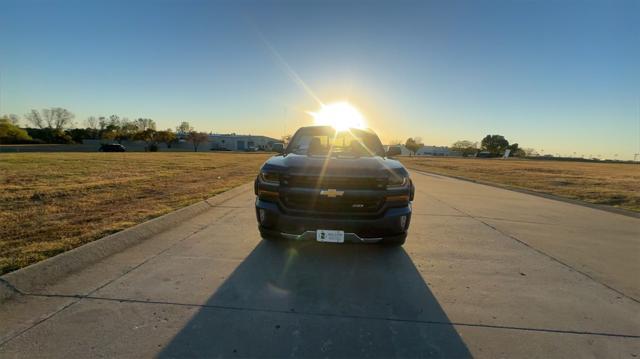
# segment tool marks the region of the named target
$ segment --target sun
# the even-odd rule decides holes
[[[340,131],[344,131],[350,128],[365,128],[365,121],[364,117],[359,110],[347,102],[338,102],[330,104],[323,105],[318,112],[310,112],[308,113],[314,117],[314,121],[316,125],[329,125]]]

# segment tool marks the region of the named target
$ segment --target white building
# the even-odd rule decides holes
[[[209,134],[209,141],[208,145],[210,149],[215,150],[244,151],[271,150],[272,145],[281,141],[266,136],[256,135],[238,135],[234,133],[230,134]]]
[[[431,146],[425,145],[420,148],[416,153],[417,156],[461,156],[461,153],[453,151],[447,146]],[[393,145],[384,147],[388,150],[389,147],[400,147],[400,156],[409,156],[413,154],[405,145]]]
[[[405,145],[387,145],[389,146],[384,146],[386,152],[391,147],[396,147],[400,148],[400,155],[403,156],[408,156],[412,154],[411,151],[408,150]]]
[[[461,156],[458,152],[451,151],[448,146],[422,146],[416,153],[416,155],[427,156]]]

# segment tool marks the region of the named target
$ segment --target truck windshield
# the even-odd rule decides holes
[[[357,129],[336,132],[336,130],[330,127],[314,127],[312,128],[302,128],[295,134],[287,148],[287,153],[304,154],[312,156],[327,156],[325,155],[358,157],[367,156],[384,156],[384,150],[378,136],[371,132]]]

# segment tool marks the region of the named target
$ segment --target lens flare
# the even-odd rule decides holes
[[[318,112],[309,112],[313,117],[316,125],[328,125],[333,127],[339,131],[344,131],[350,128],[366,128],[365,119],[358,109],[346,102],[339,102],[337,103],[323,105]]]

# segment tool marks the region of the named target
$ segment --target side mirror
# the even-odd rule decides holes
[[[389,157],[396,156],[401,154],[401,151],[399,147],[389,147],[389,148],[386,153],[387,157]]]

